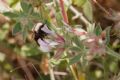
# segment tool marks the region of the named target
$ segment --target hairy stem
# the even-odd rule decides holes
[[[60,2],[60,6],[63,18],[64,22],[68,23],[68,19],[67,14],[64,7],[64,3],[63,0],[59,0]]]

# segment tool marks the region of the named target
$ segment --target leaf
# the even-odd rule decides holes
[[[85,16],[86,16],[89,21],[93,21],[93,14],[91,2],[88,0],[87,0],[83,6],[82,5],[83,9],[83,12]]]
[[[80,48],[78,49],[83,49],[84,47],[84,46],[78,37],[79,36],[74,36],[73,39],[72,39],[77,46],[78,47]]]
[[[69,65],[71,65],[75,63],[80,61],[81,54],[79,54],[75,56],[71,59],[70,58]]]
[[[70,50],[78,52],[80,52],[80,48],[78,47],[71,47]]]
[[[60,26],[62,26],[62,21],[59,20],[62,20],[61,12],[59,11],[57,11],[55,15],[56,16],[57,24]]]
[[[29,13],[29,12],[33,12],[33,10],[32,5],[27,3],[28,2],[22,1],[21,2],[21,6],[24,12]]]
[[[108,47],[107,48],[107,54],[108,54],[118,59],[120,59],[120,54],[119,54]]]
[[[98,24],[95,29],[95,31],[94,31],[97,36],[101,35],[102,29],[100,25],[101,24]]]
[[[40,54],[39,49],[38,50],[37,46],[34,46],[30,44],[25,44],[27,45],[23,45],[21,48],[21,52],[19,52],[23,55],[28,56],[32,56]],[[33,48],[34,48],[34,49],[33,50]]]
[[[28,3],[27,3],[23,1],[21,1],[21,6],[23,10],[23,11],[28,12],[29,8],[29,7]]]
[[[95,23],[91,24],[87,26],[87,32],[90,33],[94,33],[95,27]]]
[[[79,46],[80,42],[79,38],[77,37],[79,36],[75,36],[74,35],[73,40],[77,46]]]
[[[16,23],[14,27],[12,32],[14,36],[17,32],[18,33],[21,32],[22,28],[21,29],[21,25],[18,21],[18,23]]]
[[[24,41],[26,40],[28,33],[28,28],[27,27],[29,26],[24,26],[24,28],[22,32],[22,36]]]
[[[31,31],[34,25],[32,21],[29,20],[28,25],[28,30],[30,30]]]
[[[111,27],[107,27],[106,30],[106,37],[105,41],[106,45],[108,45],[110,41],[110,33]]]
[[[61,59],[57,60],[53,58],[52,59],[51,57],[50,62],[52,65],[56,65],[60,64],[61,60],[59,60]]]
[[[73,2],[73,4],[77,5],[79,7],[83,5],[84,5],[87,0],[72,0]]]
[[[6,12],[2,14],[5,14],[3,15],[10,17],[10,18],[14,18],[18,17],[18,14],[14,12],[15,13],[11,12]]]
[[[33,12],[30,16],[32,19],[39,20],[41,19],[41,14]]]

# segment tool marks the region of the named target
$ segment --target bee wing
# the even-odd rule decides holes
[[[54,32],[50,30],[47,26],[48,25],[45,25],[40,29],[46,33],[50,34],[54,34]]]

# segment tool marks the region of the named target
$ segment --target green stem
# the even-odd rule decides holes
[[[74,70],[72,65],[70,65],[70,68],[75,80],[79,80],[77,78],[77,76]]]
[[[75,80],[78,80],[76,73],[74,70],[73,66],[71,64],[69,67]],[[67,63],[69,63],[69,59],[66,59]],[[65,55],[67,56],[66,52]]]
[[[55,80],[54,71],[53,73],[53,68],[50,63],[49,61],[49,70],[50,76],[50,80]],[[47,55],[49,60],[50,60],[50,54]]]

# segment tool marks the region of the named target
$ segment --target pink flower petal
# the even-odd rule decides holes
[[[64,36],[62,36],[58,34],[57,33],[56,40],[55,38],[56,42],[60,43],[64,43],[65,41],[63,37]]]
[[[81,28],[75,28],[71,30],[73,31],[72,32],[76,35],[80,37],[80,40],[83,40],[87,38],[86,34],[88,33],[83,29]]]
[[[79,36],[87,34],[87,33],[84,29],[80,28],[74,28],[72,31],[73,33]]]
[[[91,38],[86,41],[89,43],[95,41],[95,39],[93,38]]]
[[[59,59],[64,51],[66,49],[64,48],[58,48],[55,55],[54,56],[55,59]]]

